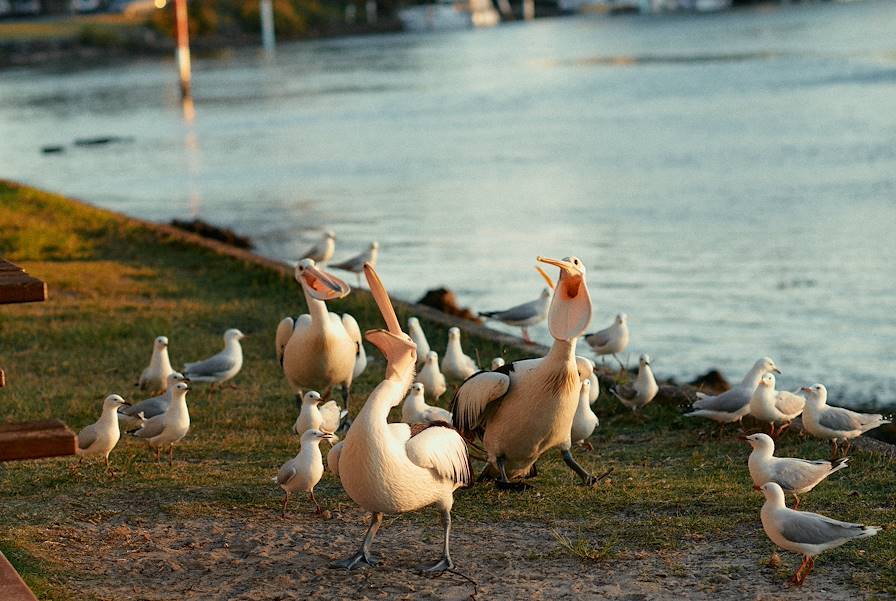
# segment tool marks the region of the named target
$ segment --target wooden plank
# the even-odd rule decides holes
[[[6,385],[6,380],[5,371],[1,369],[0,370],[0,387],[5,387]]]
[[[7,601],[37,601],[37,599],[10,563],[2,552],[0,552],[0,599]]]
[[[32,422],[4,424],[0,424],[0,461],[32,459],[49,457],[74,455],[76,447],[76,436],[63,422],[54,419]]]
[[[47,299],[47,290],[46,283],[27,274],[24,269],[0,258],[0,304],[32,302],[41,302]]]

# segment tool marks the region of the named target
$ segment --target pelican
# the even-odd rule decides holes
[[[328,401],[321,406],[321,395],[317,392],[312,390],[305,393],[300,399],[297,395],[297,403],[299,407],[299,414],[293,426],[293,432],[301,437],[304,432],[313,429],[333,433],[338,429],[341,420],[347,414],[343,409],[342,413],[335,401]]]
[[[331,259],[335,250],[335,242],[336,238],[335,233],[331,230],[326,230],[320,240],[302,254],[299,260],[310,259],[318,264],[325,263]]]
[[[445,392],[447,388],[445,376],[440,372],[439,367],[438,354],[434,351],[430,351],[427,355],[423,368],[417,375],[415,381],[424,385],[424,390],[431,400],[435,401]]]
[[[804,397],[790,392],[775,390],[775,376],[771,373],[766,373],[761,378],[749,401],[749,412],[755,419],[770,424],[770,437],[775,438],[779,435],[789,426],[792,421],[802,413],[806,401]],[[781,428],[776,431],[776,427],[779,423]]]
[[[838,440],[846,443],[844,454],[848,452],[852,439],[860,436],[867,431],[892,422],[879,414],[867,414],[855,412],[844,408],[827,405],[827,391],[825,385],[817,384],[811,387],[804,387],[800,390],[806,394],[806,402],[802,417],[803,425],[808,432],[818,438],[831,440],[832,458],[835,458],[838,452]]]
[[[560,260],[538,257],[538,261],[559,267],[560,275],[548,313],[548,327],[554,342],[546,357],[509,363],[495,371],[477,373],[465,381],[455,394],[453,407],[454,425],[468,439],[480,436],[488,456],[490,474],[498,471],[498,487],[522,490],[526,486],[510,480],[528,476],[536,460],[549,449],[559,448],[565,463],[590,487],[598,480],[577,463],[571,453],[571,429],[578,404],[582,378],[578,371],[586,363],[577,361],[575,353],[577,340],[584,332],[590,322],[592,309],[584,265],[576,256]]]
[[[419,368],[423,365],[431,349],[427,339],[417,317],[408,317],[408,333],[417,346],[418,361],[416,366]]]
[[[597,355],[612,355],[624,370],[624,367],[616,354],[623,352],[627,348],[629,341],[628,318],[627,314],[619,312],[616,316],[613,324],[602,330],[585,336],[585,340]]]
[[[350,389],[362,345],[360,337],[360,331],[354,318],[345,313],[341,319],[335,314],[328,312],[325,301],[341,298],[347,295],[351,289],[345,282],[318,268],[312,259],[304,259],[298,263],[295,269],[295,278],[302,287],[309,313],[299,316],[295,321],[290,317],[284,318],[278,326],[275,340],[277,356],[288,382],[301,394],[303,389],[310,388],[324,391],[325,398],[334,385],[342,385],[346,411],[350,400]]]
[[[344,441],[335,445],[328,455],[328,466],[338,476],[348,496],[371,514],[370,525],[359,550],[343,560],[334,562],[331,566],[353,569],[363,562],[370,565],[375,563],[370,554],[370,546],[385,514],[403,513],[435,505],[440,512],[444,533],[443,557],[424,571],[439,572],[453,568],[449,545],[453,491],[472,482],[466,446],[460,435],[450,427],[434,426],[413,429],[405,423],[388,423],[387,418],[391,408],[399,404],[412,381],[416,359],[416,349],[412,339],[402,331],[387,293],[373,268],[366,264],[364,269],[370,290],[389,329],[368,331],[364,337],[385,355],[387,362],[385,379],[373,390],[348,431]]]
[[[634,413],[638,413],[645,406],[652,401],[658,392],[659,388],[651,369],[649,356],[643,353],[639,358],[639,369],[638,374],[633,385],[614,386],[611,390],[612,394],[618,398],[622,404],[630,408]]]
[[[142,390],[148,390],[152,392],[159,392],[165,390],[169,374],[174,371],[171,365],[168,353],[168,338],[164,336],[158,336],[154,341],[150,363],[143,371],[138,381],[137,386]]]
[[[361,274],[365,264],[369,264],[375,268],[378,256],[379,243],[373,240],[367,250],[359,254],[349,258],[341,262],[332,264],[332,268],[351,272],[356,274],[358,279],[358,286],[361,287]]]
[[[445,354],[442,359],[441,366],[441,371],[449,378],[459,380],[464,380],[479,370],[474,360],[463,352],[460,341],[460,330],[456,327],[451,327],[448,332],[448,341]]]
[[[428,424],[440,422],[451,425],[452,419],[451,413],[442,408],[426,404],[424,398],[424,385],[416,381],[412,386],[402,405],[402,421],[410,425],[419,424]]]

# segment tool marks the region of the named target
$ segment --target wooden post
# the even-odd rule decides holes
[[[189,43],[187,0],[175,0],[176,25],[177,29],[177,48],[176,53],[179,71],[181,96],[185,98],[191,97],[191,67]]]
[[[260,12],[262,36],[263,47],[266,53],[272,54],[275,47],[275,39],[274,16],[272,0],[261,0],[260,5]]]

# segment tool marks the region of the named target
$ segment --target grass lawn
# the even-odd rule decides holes
[[[103,397],[114,391],[133,401],[142,398],[132,385],[149,358],[153,338],[167,334],[174,367],[221,350],[223,330],[236,326],[246,333],[244,366],[234,388],[208,398],[200,384],[188,396],[193,430],[176,450],[174,467],[154,464],[151,453],[138,441],[124,438],[110,456],[119,476],[111,480],[97,464],[72,472],[73,458],[0,464],[0,547],[41,599],[172,598],[151,594],[158,578],[195,579],[191,594],[181,589],[177,598],[283,598],[266,592],[268,584],[297,593],[323,590],[332,595],[373,595],[383,572],[392,576],[381,584],[394,598],[420,593],[422,584],[402,580],[408,570],[387,565],[364,578],[311,569],[297,575],[276,562],[283,552],[301,566],[307,554],[310,567],[351,550],[363,532],[363,517],[329,473],[317,488],[317,496],[339,518],[325,522],[304,513],[304,499],[291,501],[292,519],[279,521],[280,491],[269,481],[282,462],[296,453],[299,441],[289,430],[296,416],[292,394],[274,358],[273,334],[281,317],[305,312],[300,289],[292,278],[161,233],[134,221],[26,187],[0,182],[0,255],[49,283],[48,303],[0,306],[0,366],[7,371],[8,387],[0,389],[3,419],[13,421],[58,417],[76,430],[97,419]],[[469,570],[483,587],[483,599],[530,592],[537,579],[522,586],[520,574],[543,571],[544,587],[571,571],[608,586],[623,576],[634,590],[738,598],[760,592],[801,596],[817,587],[863,596],[896,595],[896,493],[893,460],[856,450],[848,467],[803,497],[803,509],[884,527],[878,536],[823,554],[801,593],[784,588],[784,581],[800,561],[784,552],[780,568],[762,567],[772,548],[758,521],[762,495],[751,490],[746,464],[749,447],[729,435],[716,440],[714,428],[681,417],[679,407],[654,403],[645,422],[636,421],[603,393],[595,407],[602,421],[593,439],[595,451],[573,451],[584,465],[596,473],[613,466],[612,481],[592,490],[581,488],[555,452],[540,460],[534,491],[505,493],[486,483],[455,494],[455,531],[462,541],[453,550],[459,569]],[[424,532],[399,553],[435,558],[439,533],[432,510],[392,519],[374,550],[388,559],[402,532]],[[330,310],[354,314],[363,329],[382,326],[378,312],[366,294],[352,294]],[[382,377],[384,363],[378,351],[367,345],[373,362],[352,390],[355,411]],[[826,443],[784,435],[778,455],[823,458],[829,453]],[[525,356],[520,349],[467,335],[463,347],[486,360],[502,354],[510,360]],[[447,327],[422,319],[433,349],[445,349]],[[163,544],[159,540],[168,526],[197,529]],[[246,588],[201,589],[212,581],[246,580]],[[425,582],[439,599],[442,581]],[[243,558],[233,549],[254,540]],[[592,295],[600,300],[600,282],[591,282]],[[400,320],[407,321],[408,307],[397,306]],[[704,572],[692,566],[715,563]]]

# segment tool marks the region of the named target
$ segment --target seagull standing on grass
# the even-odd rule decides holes
[[[103,457],[109,474],[114,476],[114,472],[109,461],[109,455],[120,439],[120,429],[116,413],[119,407],[127,404],[122,397],[116,394],[111,394],[104,399],[101,416],[98,421],[82,429],[77,436],[76,453],[79,457],[78,466],[85,457]]]
[[[331,442],[339,440],[334,434],[316,429],[308,429],[301,436],[301,445],[299,453],[293,458],[283,464],[278,473],[272,480],[282,488],[285,494],[282,511],[284,517],[291,492],[307,491],[316,508],[316,512],[321,514],[322,510],[314,495],[314,488],[320,480],[324,472],[323,460],[319,445],[323,439]]]
[[[851,540],[870,537],[878,533],[879,527],[839,521],[812,512],[802,512],[787,508],[785,504],[785,496],[781,486],[774,482],[769,482],[756,489],[763,491],[766,500],[761,510],[761,520],[765,531],[770,540],[781,548],[802,555],[804,559],[792,578],[792,582],[800,586],[814,567],[815,557],[825,550],[837,547]]]
[[[159,392],[165,390],[168,377],[173,370],[170,361],[168,353],[168,338],[164,336],[158,336],[154,341],[152,354],[149,365],[143,371],[138,381],[137,386],[142,390],[148,390],[152,392]]]
[[[795,500],[794,509],[798,509],[800,504],[799,495],[811,490],[822,481],[832,474],[847,467],[848,458],[831,461],[821,460],[812,461],[796,458],[774,456],[775,444],[771,437],[763,433],[758,433],[740,438],[748,442],[753,449],[748,460],[749,471],[755,486],[761,486],[768,482],[774,482],[781,486],[785,493],[792,494]]]
[[[331,259],[334,253],[336,236],[332,230],[326,230],[320,240],[307,250],[299,258],[299,262],[303,259],[310,259],[318,263],[325,263]]]
[[[408,317],[408,334],[417,346],[417,357],[418,355],[417,365],[418,369],[423,365],[431,349],[427,339],[417,317]]]
[[[863,414],[839,407],[826,405],[827,391],[824,385],[817,384],[811,387],[805,387],[801,389],[806,395],[806,402],[803,413],[803,425],[808,432],[818,438],[830,440],[832,449],[832,458],[836,458],[838,451],[838,440],[846,443],[844,455],[848,452],[852,440],[867,431],[891,422],[879,414]]]
[[[228,329],[223,336],[225,345],[223,350],[210,358],[198,362],[185,363],[183,370],[184,377],[191,382],[200,382],[214,384],[221,384],[231,379],[237,375],[242,367],[243,357],[240,341],[246,337],[239,329]]]
[[[441,366],[441,370],[447,378],[457,380],[464,380],[479,370],[474,360],[463,352],[460,340],[460,330],[456,327],[451,327],[448,332],[448,341],[445,354],[442,359]]]
[[[755,419],[770,424],[770,437],[775,438],[783,432],[795,418],[802,413],[806,401],[803,396],[786,391],[775,391],[775,376],[771,373],[765,373],[751,396],[749,404],[749,412]],[[776,425],[780,427],[776,433]]]
[[[648,355],[642,354],[639,359],[639,370],[633,385],[618,385],[611,388],[611,392],[626,406],[630,408],[634,413],[638,413],[649,403],[654,399],[659,389],[650,365],[650,359]]]
[[[171,395],[174,385],[182,381],[187,381],[185,377],[179,372],[175,371],[168,375],[168,383],[165,392],[161,395],[146,399],[134,405],[120,407],[117,412],[118,419],[120,428],[127,430],[140,427],[144,419],[152,418],[166,411],[170,404]]]
[[[173,462],[173,446],[185,437],[189,430],[190,420],[186,402],[186,395],[189,388],[187,382],[179,382],[174,387],[169,408],[166,412],[144,421],[141,428],[132,434],[136,437],[145,439],[150,447],[155,449],[157,463],[159,459],[161,450],[167,447],[169,455],[169,467]]]
[[[612,355],[619,364],[621,369],[625,369],[617,354],[624,352],[628,345],[629,341],[628,316],[624,312],[616,315],[614,323],[607,328],[594,333],[585,335],[584,339],[596,354],[600,356],[608,355]]]
[[[361,286],[361,274],[365,264],[369,264],[374,268],[377,262],[379,245],[378,241],[372,241],[367,250],[359,254],[349,258],[341,262],[332,264],[332,268],[351,272],[357,275],[359,289]]]
[[[301,436],[308,430],[319,430],[332,433],[338,429],[341,420],[347,412],[341,411],[335,401],[331,400],[321,405],[321,395],[315,391],[308,391],[299,399],[299,414],[293,427],[293,432]]]
[[[579,396],[579,401],[571,430],[571,440],[573,444],[580,444],[593,452],[593,447],[588,439],[593,433],[595,428],[600,424],[598,418],[593,412],[589,400],[591,384],[591,379],[584,379],[581,383],[581,388]]]
[[[447,390],[447,386],[445,377],[441,372],[439,368],[438,354],[434,351],[430,351],[427,355],[423,367],[417,375],[415,381],[423,384],[425,394],[428,394],[431,400],[436,401]]]
[[[452,416],[450,412],[442,408],[426,404],[424,397],[424,385],[418,382],[411,385],[410,390],[404,400],[402,406],[402,422],[410,425],[419,424],[426,424],[441,423],[449,425],[452,423]]]
[[[748,414],[750,409],[750,400],[763,375],[770,372],[781,373],[771,358],[765,357],[756,361],[754,365],[739,384],[719,395],[710,396],[698,391],[697,395],[698,399],[693,404],[690,412],[684,415],[691,417],[695,416],[709,418],[721,424],[739,421]]]

